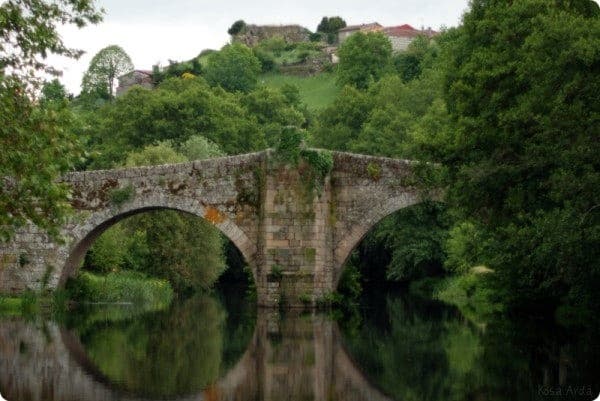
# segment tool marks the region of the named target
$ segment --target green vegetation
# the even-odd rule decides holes
[[[329,44],[333,44],[337,42],[337,34],[339,30],[346,27],[347,25],[345,20],[338,16],[333,17],[323,17],[321,21],[317,27],[317,33],[324,35],[326,40]]]
[[[457,307],[463,316],[475,324],[483,326],[496,317],[504,311],[504,307],[498,300],[491,286],[492,281],[494,280],[493,271],[483,267],[477,267],[468,272],[461,275],[442,278],[426,278],[413,282],[410,287],[411,293],[430,299],[435,299]]]
[[[390,69],[391,65],[392,45],[388,38],[381,33],[370,32],[366,33],[358,32],[349,37],[339,48],[338,53],[340,59],[337,74],[337,80],[340,85],[351,85],[360,89],[365,89],[378,80]]]
[[[135,193],[135,189],[131,186],[127,186],[123,188],[114,189],[110,192],[109,197],[112,203],[116,206],[120,206],[127,202],[127,201],[132,200]]]
[[[233,92],[238,91],[247,92],[253,89],[256,85],[258,75],[261,70],[260,62],[249,48],[241,44],[226,45],[220,52],[213,53],[209,56],[206,68],[205,76],[207,81],[212,85],[219,86],[228,91]]]
[[[89,94],[94,93],[107,96],[109,100],[114,97],[114,92],[117,82],[117,78],[127,73],[131,72],[134,68],[132,61],[125,51],[119,46],[115,45],[111,45],[100,50],[92,59],[88,68],[83,77],[82,86],[82,92]]]
[[[197,393],[216,381],[220,377],[223,349],[223,332],[226,314],[221,305],[213,299],[205,295],[191,298],[183,303],[178,303],[166,310],[144,315],[138,318],[121,321],[77,324],[86,331],[80,333],[88,356],[96,367],[114,383],[127,392],[151,397],[168,398]]]
[[[300,96],[300,100],[312,111],[320,111],[331,104],[340,90],[337,86],[335,74],[331,73],[322,73],[317,75],[306,77],[270,73],[259,76],[259,83],[275,89],[282,89],[289,85],[295,86],[298,90]]]
[[[284,166],[296,168],[300,171],[301,180],[304,185],[304,196],[307,204],[312,204],[315,193],[320,197],[325,178],[333,168],[333,157],[330,151],[310,149],[306,148],[305,141],[307,133],[295,127],[285,127],[281,133],[275,151],[275,160]]]
[[[178,295],[187,295],[197,291],[207,290],[213,285],[225,268],[222,237],[212,225],[198,217],[172,211],[153,211],[131,217],[112,226],[97,239],[86,256],[84,268],[97,273],[105,274],[111,272],[127,274],[138,272],[167,280]],[[168,141],[145,147],[142,151],[128,153],[125,164],[129,166],[160,164],[187,161],[186,156],[177,152]],[[203,159],[221,154],[219,147],[200,136],[193,136],[179,146],[182,152],[191,156],[195,159]],[[112,195],[123,192],[126,188],[113,190]],[[119,199],[130,199],[123,194]],[[106,287],[107,292],[116,287]],[[116,205],[114,196],[110,197]]]
[[[600,215],[592,210],[599,204],[597,187],[600,182],[600,167],[598,163],[597,118],[600,107],[597,94],[600,89],[600,77],[597,72],[600,54],[592,50],[600,47],[600,8],[591,1],[558,1],[529,0],[513,3],[473,1],[462,26],[448,33],[441,57],[445,58],[444,97],[448,114],[446,127],[433,132],[424,142],[431,150],[430,157],[447,167],[449,191],[447,199],[460,224],[467,218],[472,225],[470,237],[480,237],[476,244],[477,263],[494,268],[496,290],[511,309],[532,312],[546,312],[562,302],[574,303],[585,310],[597,308],[600,299],[595,293],[600,281],[600,230]],[[522,22],[534,16],[536,24]]]
[[[102,276],[87,272],[80,272],[77,278],[69,284],[68,289],[73,297],[81,302],[96,303],[130,303],[147,307],[154,309],[162,309],[168,306],[172,300],[174,295],[173,289],[166,280],[149,278],[140,273],[134,272],[128,272],[110,273]]]
[[[553,314],[559,304],[577,305],[583,312],[594,309],[599,300],[592,289],[600,284],[598,241],[598,171],[595,115],[600,104],[594,94],[600,82],[595,70],[599,61],[597,51],[600,28],[598,7],[589,1],[555,2],[528,0],[516,3],[473,1],[462,26],[447,31],[432,41],[422,38],[412,43],[409,51],[389,58],[384,50],[378,62],[365,45],[368,35],[353,35],[340,50],[339,82],[348,84],[331,105],[321,112],[311,130],[313,143],[320,147],[435,162],[444,183],[449,189],[445,207],[433,208],[424,206],[396,213],[396,222],[379,224],[360,245],[359,254],[372,262],[360,270],[368,275],[369,269],[388,272],[385,278],[375,273],[374,279],[405,281],[446,272],[464,276],[446,290],[452,292],[469,284],[471,267],[484,264],[495,271],[486,290],[509,312]],[[534,16],[539,23],[530,25],[522,22]],[[516,40],[505,40],[517,32]],[[558,44],[550,38],[561,38]]]
[[[101,94],[90,91],[72,101],[56,81],[45,84],[39,103],[26,92],[33,82],[10,71],[37,70],[36,59],[48,52],[75,55],[61,43],[52,24],[63,19],[96,23],[100,15],[86,3],[72,8],[61,0],[47,31],[24,31],[3,47],[19,49],[14,55],[1,55],[0,112],[0,177],[11,177],[0,182],[0,236],[6,240],[14,228],[31,221],[50,231],[63,221],[68,211],[67,189],[55,182],[58,175],[75,168],[86,169],[174,162],[275,147],[281,162],[299,169],[307,185],[306,198],[312,200],[332,164],[331,154],[311,147],[421,160],[422,178],[398,185],[425,187],[433,182],[446,188],[444,204],[427,202],[389,216],[368,235],[355,253],[359,259],[370,258],[370,267],[359,261],[354,264],[365,280],[406,282],[430,276],[451,275],[446,287],[435,292],[440,299],[460,299],[463,305],[479,303],[487,310],[485,298],[477,296],[480,280],[471,274],[473,266],[487,266],[495,272],[486,279],[485,291],[508,312],[553,314],[558,309],[569,315],[598,309],[600,302],[595,290],[600,284],[600,214],[597,124],[599,111],[600,8],[591,0],[509,2],[473,0],[459,27],[446,30],[433,39],[421,37],[413,41],[405,53],[392,54],[390,41],[381,33],[354,34],[339,48],[340,66],[330,72],[304,78],[276,74],[278,68],[314,65],[322,61],[325,40],[345,23],[340,17],[324,18],[309,42],[291,43],[276,35],[250,48],[236,43],[219,50],[204,52],[189,62],[171,64],[154,90],[134,88],[110,102],[110,83]],[[224,267],[220,238],[192,220],[170,212],[164,215],[135,216],[129,223],[106,233],[89,254],[85,266],[98,272],[136,270],[168,279],[177,293],[209,288]],[[43,4],[21,5],[2,4],[0,23],[15,34],[24,21],[35,25],[46,10]],[[111,197],[115,206],[129,199],[125,189],[116,188]],[[370,164],[366,173],[375,181],[379,179],[378,167]],[[244,31],[246,24],[240,20],[230,28],[233,35]],[[246,198],[256,204],[254,192]],[[212,256],[203,260],[199,252]]]
[[[31,293],[27,293],[22,296],[18,297],[12,297],[0,296],[0,316],[28,316],[34,313],[38,310],[38,306],[35,297],[33,297]]]

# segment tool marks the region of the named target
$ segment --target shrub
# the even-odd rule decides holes
[[[245,21],[241,20],[235,21],[228,30],[228,34],[234,36],[240,33],[244,33],[246,30],[247,25],[246,25]]]
[[[128,201],[132,199],[135,194],[134,188],[130,185],[121,188],[117,188],[112,190],[109,195],[110,201],[117,207],[122,205]]]

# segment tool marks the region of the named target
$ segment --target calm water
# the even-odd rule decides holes
[[[94,308],[73,313],[63,322],[9,318],[0,319],[0,394],[9,401],[132,400],[238,400],[266,401],[297,400],[349,401],[358,400],[593,400],[600,390],[600,340],[592,330],[571,332],[533,322],[498,322],[484,326],[471,324],[453,308],[400,293],[392,294],[381,293],[354,313],[334,318],[321,314],[257,312],[246,306],[239,292],[234,295],[201,296],[173,305],[169,311],[145,313],[126,307]]]

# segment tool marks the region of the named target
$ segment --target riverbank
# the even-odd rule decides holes
[[[99,275],[87,272],[81,272],[76,279],[71,280],[65,289],[49,293],[26,292],[19,296],[6,296],[0,295],[0,316],[30,316],[40,313],[55,314],[66,310],[74,304],[121,305],[142,306],[145,311],[166,309],[170,304],[175,296],[174,291],[168,281],[154,278],[150,278],[140,273],[134,272],[121,271],[104,275]]]
[[[489,270],[480,268],[474,268],[468,273],[463,275],[442,277],[431,277],[416,281],[411,284],[409,290],[411,294],[425,298],[438,300],[457,307],[463,315],[469,320],[478,325],[484,325],[493,315],[504,312],[503,305],[494,300],[493,291],[486,286],[486,280],[490,278],[493,272]]]

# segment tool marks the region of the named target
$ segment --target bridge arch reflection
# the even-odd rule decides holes
[[[392,400],[370,384],[345,351],[337,324],[323,316],[313,315],[309,317],[296,315],[282,319],[275,313],[261,311],[258,315],[254,333],[246,350],[233,368],[211,385],[196,393],[168,399],[182,400],[260,401],[287,399],[292,395],[294,399],[301,399],[351,401],[358,400],[374,401]],[[0,369],[3,373],[0,377],[0,391],[7,400],[16,401],[78,400],[95,401],[129,400],[134,401],[165,399],[144,396],[123,390],[93,364],[77,334],[53,323],[35,324],[19,320],[0,321]]]

